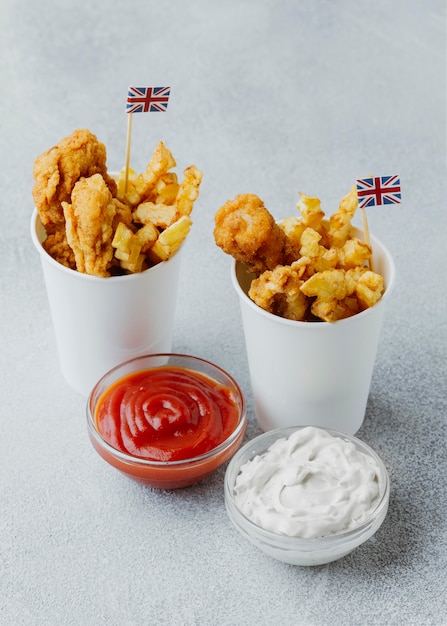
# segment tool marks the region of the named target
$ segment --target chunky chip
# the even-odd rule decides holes
[[[317,297],[328,302],[333,299],[342,300],[353,293],[355,289],[355,279],[347,272],[340,269],[333,269],[316,273],[301,286],[301,290],[307,297]]]
[[[189,216],[192,210],[194,203],[197,198],[199,193],[199,189],[202,179],[202,172],[196,167],[193,165],[185,169],[184,174],[184,178],[179,187],[177,196],[175,200],[175,204],[178,216]]]
[[[300,199],[297,205],[298,210],[301,212],[303,224],[309,227],[316,229],[320,227],[325,214],[321,208],[321,204],[320,199],[314,197],[310,197],[300,192]]]
[[[160,235],[149,251],[149,255],[152,260],[156,262],[169,260],[177,250],[183,242],[190,230],[193,221],[187,216],[182,216],[165,230]]]
[[[156,149],[144,172],[137,177],[134,183],[135,192],[139,195],[139,202],[147,198],[156,187],[161,178],[172,168],[176,166],[175,160],[170,151],[166,147],[162,141],[160,141],[156,148]]]
[[[128,227],[124,223],[120,222],[117,227],[112,241],[112,246],[117,249],[125,253],[129,253],[130,244],[133,237],[133,231]]]
[[[119,173],[117,181],[117,195],[118,199],[131,205],[138,202],[139,197],[135,189],[135,182],[137,177],[137,173],[133,169],[129,168],[127,174],[127,182],[126,179],[125,168],[122,168]]]
[[[371,271],[367,271],[360,277],[356,286],[356,293],[358,301],[362,309],[365,309],[371,307],[379,301],[383,292],[384,286],[383,278],[381,275]]]
[[[177,174],[174,172],[167,172],[166,174],[161,176],[157,183],[155,187],[156,202],[162,203],[165,205],[172,205],[175,201],[177,197],[179,190],[179,186]]]
[[[151,202],[143,202],[137,206],[133,213],[135,221],[142,224],[146,224],[150,223],[157,227],[164,229],[171,225],[175,221],[177,213],[176,205],[171,205],[169,206],[164,204]]]
[[[155,243],[159,235],[159,231],[153,223],[148,222],[141,228],[135,233],[135,237],[141,247],[141,252],[146,253]]]
[[[145,257],[141,252],[142,248],[139,238],[135,235],[131,229],[122,223],[120,223],[117,228],[112,244],[113,247],[116,248],[114,257],[120,262],[120,267],[131,272],[138,272],[142,270]]]

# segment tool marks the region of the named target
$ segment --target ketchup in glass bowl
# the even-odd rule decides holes
[[[87,405],[88,432],[93,447],[105,461],[130,478],[156,488],[174,489],[188,486],[206,477],[231,458],[243,441],[246,429],[245,401],[238,384],[230,375],[218,366],[197,357],[178,354],[155,354],[138,357],[121,364],[111,370],[100,379],[90,394]]]

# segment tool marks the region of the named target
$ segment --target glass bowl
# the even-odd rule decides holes
[[[212,473],[229,459],[241,445],[246,429],[245,400],[237,382],[221,368],[205,360],[193,356],[178,354],[155,354],[134,358],[113,368],[100,379],[91,392],[87,404],[87,421],[89,438],[95,450],[109,464],[132,479],[155,488],[174,489],[188,486],[201,480]],[[207,451],[194,454],[189,458],[178,460],[151,460],[117,448],[106,440],[99,430],[97,422],[97,410],[103,396],[115,383],[128,376],[137,373],[166,367],[184,370],[204,377],[219,389],[224,388],[237,412],[237,420],[233,429],[222,442]],[[158,395],[163,403],[164,389]],[[201,420],[198,429],[203,428]],[[161,419],[167,419],[164,413]]]
[[[308,566],[325,564],[342,558],[366,541],[377,531],[385,519],[388,508],[390,488],[388,473],[382,461],[370,447],[355,437],[330,429],[321,429],[333,436],[354,444],[355,448],[372,459],[378,468],[379,497],[375,507],[364,522],[354,528],[334,534],[313,538],[304,538],[279,534],[263,528],[252,521],[242,513],[235,502],[234,493],[234,485],[241,468],[246,462],[263,453],[278,439],[287,437],[305,426],[274,429],[264,433],[245,444],[232,458],[226,470],[224,484],[225,504],[230,520],[241,534],[264,553],[280,561],[295,565]]]

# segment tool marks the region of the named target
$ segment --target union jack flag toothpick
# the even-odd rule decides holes
[[[137,87],[129,86],[128,95],[126,103],[126,113],[153,112],[166,112],[170,94],[170,87]]]
[[[133,113],[146,112],[166,112],[170,94],[170,87],[137,87],[129,86],[126,104],[126,113],[128,113],[127,124],[126,156],[125,160],[124,177],[124,184],[123,188],[125,194],[127,189],[130,160],[131,133]]]
[[[401,202],[401,189],[399,176],[394,175],[392,176],[370,177],[356,180],[357,193],[359,203],[358,207],[362,209],[367,207],[388,204],[396,204]]]

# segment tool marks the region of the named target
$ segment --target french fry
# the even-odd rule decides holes
[[[174,158],[169,150],[161,140],[157,146],[147,166],[145,171],[138,176],[135,181],[135,191],[139,194],[140,200],[148,196],[149,192],[153,190],[157,183],[157,181],[173,167],[175,167],[176,163]]]
[[[299,248],[301,244],[301,237],[304,231],[307,227],[305,223],[298,217],[292,216],[283,219],[279,224],[281,228],[285,233],[289,241],[293,243],[295,247]]]
[[[123,202],[125,202],[131,205],[138,203],[140,197],[137,193],[135,187],[135,182],[137,178],[137,174],[131,167],[128,171],[128,178],[126,192],[124,191],[125,185],[125,168],[122,168],[119,173],[117,183],[117,198]]]
[[[301,243],[300,254],[312,258],[318,257],[320,254],[320,247],[319,242],[321,238],[321,235],[311,227],[307,227],[303,232],[301,236],[300,243]]]
[[[131,240],[133,236],[133,231],[127,226],[122,222],[120,222],[117,227],[112,241],[112,245],[113,247],[123,251],[127,251]]]
[[[328,301],[317,298],[311,305],[311,311],[314,316],[319,318],[324,321],[328,322],[332,322],[349,317],[361,311],[360,310],[357,299],[354,297],[347,297],[342,300],[333,299]]]
[[[364,309],[371,307],[378,302],[383,292],[384,286],[383,276],[369,270],[361,275],[356,286],[355,292],[361,308]]]
[[[362,265],[371,258],[372,252],[371,246],[364,242],[354,237],[347,240],[343,247],[338,251],[339,253],[338,267],[345,269],[353,268]]]
[[[317,297],[325,301],[330,301],[334,299],[341,300],[351,295],[355,290],[355,281],[346,271],[339,269],[332,269],[316,273],[307,280],[300,288],[303,293],[309,297]]]
[[[111,245],[116,248],[114,257],[119,260],[121,267],[128,268],[123,265],[123,263],[133,267],[136,265],[140,255],[142,246],[138,238],[129,227],[120,222],[117,228]]]
[[[154,244],[159,236],[159,232],[157,228],[150,222],[149,222],[136,232],[135,237],[137,240],[143,253],[147,252]]]
[[[143,202],[136,208],[133,214],[135,221],[142,224],[146,224],[150,223],[160,228],[165,229],[172,224],[176,217],[176,208],[174,205],[168,206],[164,204],[158,204],[151,202]]]
[[[155,186],[155,202],[166,205],[170,205],[174,204],[176,198],[179,190],[179,186],[177,174],[174,172],[168,172],[161,176]]]
[[[149,257],[155,262],[164,261],[168,260],[177,251],[189,232],[193,221],[187,216],[182,216],[175,222],[160,234],[157,240],[148,252]]]
[[[131,273],[137,273],[142,271],[144,262],[145,262],[146,258],[144,254],[139,254],[134,264],[128,261],[122,260],[120,264],[122,268],[130,272]]]
[[[349,237],[351,226],[351,221],[355,213],[358,206],[358,198],[355,184],[348,193],[348,194],[341,199],[337,211],[330,216],[329,221],[328,235],[331,246],[338,247],[342,247],[346,242]]]
[[[300,199],[297,205],[298,210],[301,211],[303,223],[307,226],[316,229],[320,226],[325,214],[321,208],[321,201],[317,198],[308,196],[300,192],[299,195]]]
[[[202,179],[202,173],[194,164],[184,170],[184,178],[180,184],[175,203],[177,211],[177,215],[181,216],[182,215],[189,216],[192,210],[193,205],[199,194],[199,189]]]

